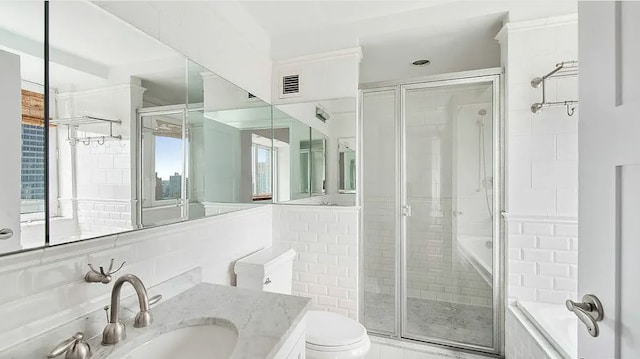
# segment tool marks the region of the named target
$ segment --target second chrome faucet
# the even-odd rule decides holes
[[[123,285],[127,282],[132,285],[137,295],[139,303],[139,312],[136,316],[134,322],[134,327],[138,328],[145,327],[151,324],[153,320],[152,314],[150,308],[149,300],[145,286],[137,276],[130,274],[126,274],[119,277],[115,282],[112,290],[109,322],[104,329],[102,343],[104,345],[112,345],[117,343],[126,338],[126,326],[119,320],[120,304],[120,295]]]

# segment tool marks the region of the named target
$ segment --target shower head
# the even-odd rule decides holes
[[[530,83],[533,88],[538,88],[542,83],[544,80],[544,79],[540,77],[536,77],[532,79]]]
[[[536,114],[541,112],[543,107],[543,104],[541,103],[533,103],[535,104],[531,105],[531,111]]]
[[[481,116],[485,116],[487,113],[488,112],[484,109],[480,109],[478,112],[478,115]]]

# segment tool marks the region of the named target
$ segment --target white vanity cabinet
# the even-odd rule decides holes
[[[297,324],[295,328],[291,331],[291,335],[287,338],[285,342],[278,352],[274,357],[276,359],[305,359],[306,355],[305,356],[306,342],[305,340],[306,324],[304,317],[301,322]]]

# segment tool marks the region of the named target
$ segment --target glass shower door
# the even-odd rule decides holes
[[[397,211],[399,168],[397,158],[397,119],[396,90],[392,89],[362,93],[362,119],[364,123],[362,133],[362,149],[364,161],[362,168],[363,179],[362,186],[363,279],[362,312],[363,323],[368,331],[397,336],[399,328],[399,314],[397,286],[399,282],[398,240],[399,230]]]
[[[402,86],[403,114],[403,220],[403,312],[402,337],[451,345],[485,349],[494,347],[494,298],[492,270],[494,221],[493,216],[493,173],[494,83],[463,80]]]

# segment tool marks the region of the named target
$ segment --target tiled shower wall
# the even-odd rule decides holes
[[[314,309],[330,311],[346,315],[354,319],[358,319],[358,219],[359,207],[322,206],[279,205],[273,207],[273,244],[294,249],[297,253],[294,263],[292,294],[311,298]]]
[[[478,153],[478,106],[458,106],[457,116],[458,126],[454,126],[449,111],[438,109],[443,107],[432,104],[429,109],[407,114],[407,183],[408,199],[413,215],[407,218],[407,297],[476,305],[488,307],[492,305],[492,292],[491,287],[461,253],[454,237],[454,222],[458,232],[484,236],[491,240],[491,219],[486,207],[484,193],[477,189]],[[364,264],[364,290],[369,293],[383,294],[389,296],[395,294],[397,213],[393,192],[397,186],[394,176],[387,174],[394,165],[393,150],[386,139],[384,146],[375,140],[373,131],[365,128],[365,160],[364,169],[363,246],[366,257]],[[381,94],[372,94],[370,102],[365,96],[364,121],[376,125],[393,123],[393,116],[382,108],[386,102],[393,110],[393,103],[383,99],[373,100]],[[487,126],[486,148],[489,157],[487,172],[490,177],[492,170],[490,153],[492,149],[491,126]],[[455,201],[451,199],[454,193],[453,182],[454,171],[464,170],[457,182]],[[422,102],[442,101],[442,96],[432,96],[426,95]],[[453,143],[453,127],[458,131],[456,138],[464,136],[459,143]],[[453,146],[456,146],[456,169],[452,168]],[[454,220],[454,202],[460,215]],[[383,130],[374,135],[389,136]],[[492,110],[489,102],[483,108]],[[489,111],[488,122],[492,118]]]

